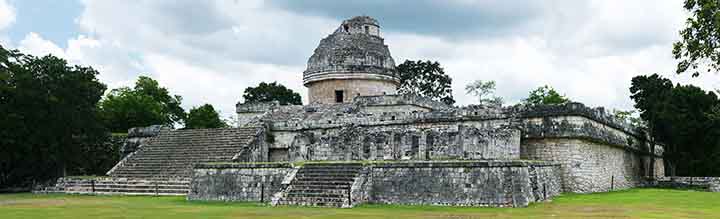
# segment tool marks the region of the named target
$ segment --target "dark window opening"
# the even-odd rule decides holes
[[[344,92],[341,90],[336,90],[335,93],[335,99],[336,103],[342,103],[344,99]]]
[[[348,32],[349,30],[349,28],[347,24],[343,25],[343,28],[345,32]]]
[[[411,155],[409,156],[413,156],[418,155],[419,151],[419,143],[420,137],[418,136],[412,136],[411,139]]]
[[[369,27],[368,26],[364,26],[365,32],[367,34],[369,34]]]

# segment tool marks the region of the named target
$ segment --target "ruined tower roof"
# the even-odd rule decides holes
[[[344,21],[343,24],[354,25],[352,26],[369,25],[373,25],[379,27],[379,24],[377,20],[371,17],[367,16],[357,16],[350,19]]]
[[[397,83],[398,80],[395,73],[395,64],[388,48],[380,34],[380,26],[376,20],[367,16],[358,16],[344,21],[334,32],[322,40],[308,61],[307,68],[304,72],[304,81],[305,85],[318,81],[333,79],[358,79],[381,80],[389,81]]]

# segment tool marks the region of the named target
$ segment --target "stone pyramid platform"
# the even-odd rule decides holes
[[[157,136],[150,140],[137,151],[132,153],[119,162],[115,167],[108,172],[108,176],[124,178],[170,178],[174,177],[187,178],[191,176],[193,165],[197,163],[224,162],[229,162],[241,156],[243,152],[247,152],[247,148],[263,128],[251,127],[245,128],[201,129],[175,130],[163,131]]]

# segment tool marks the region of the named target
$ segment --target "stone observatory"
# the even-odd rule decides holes
[[[122,150],[124,158],[101,179],[67,178],[58,181],[56,189],[68,193],[186,195],[189,200],[251,201],[282,205],[352,207],[362,203],[514,207],[524,207],[531,203],[546,201],[564,192],[577,193],[603,192],[643,186],[650,174],[664,175],[662,146],[649,144],[645,135],[624,120],[620,120],[601,107],[593,108],[581,104],[493,106],[483,105],[453,106],[425,97],[408,94],[396,94],[398,83],[393,59],[381,36],[379,22],[365,15],[343,21],[334,32],[322,40],[308,62],[302,78],[309,91],[310,103],[306,105],[281,105],[277,102],[251,103],[238,103],[236,107],[238,127],[213,129],[170,129],[162,127],[132,128]]]
[[[389,50],[380,33],[380,26],[377,20],[367,16],[358,16],[344,21],[334,32],[322,40],[308,61],[307,68],[303,73],[303,81],[308,90],[309,103],[322,103],[326,104],[351,102],[355,96],[365,96],[391,94],[395,94],[398,86],[399,80],[395,73],[395,64]]]

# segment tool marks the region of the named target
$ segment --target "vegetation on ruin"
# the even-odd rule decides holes
[[[477,80],[465,86],[466,93],[475,96],[478,100],[479,105],[494,105],[498,106],[502,105],[503,101],[502,97],[495,95],[496,82],[491,80],[489,81]]]
[[[453,80],[444,71],[439,62],[428,61],[417,61],[407,60],[396,67],[397,73],[400,79],[400,84],[397,91],[402,94],[412,94],[429,98],[437,101],[441,101],[448,105],[452,105],[456,102],[453,97],[451,85]]]
[[[189,202],[183,197],[121,196],[42,195],[26,194],[0,194],[0,213],[4,219],[25,218],[71,218],[75,219],[90,218],[171,218],[175,219],[190,218],[716,218],[720,217],[720,193],[702,192],[686,190],[646,189],[633,189],[631,190],[592,194],[565,194],[550,202],[532,204],[525,208],[440,207],[433,206],[364,205],[350,209],[295,207],[272,207],[258,203],[206,202]]]
[[[277,101],[282,105],[301,105],[302,103],[301,96],[296,92],[291,89],[287,88],[283,85],[276,82],[268,83],[262,82],[255,87],[247,87],[244,91],[243,98],[246,103],[262,102]]]
[[[551,104],[562,104],[570,102],[570,99],[556,91],[553,87],[547,85],[536,88],[530,92],[528,97],[521,102],[524,104],[532,105]]]

